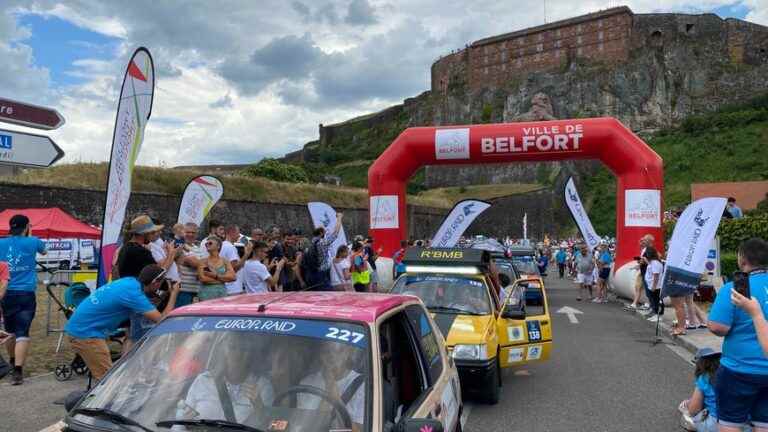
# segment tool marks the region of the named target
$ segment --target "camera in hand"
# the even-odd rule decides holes
[[[742,295],[748,298],[751,298],[750,291],[749,278],[749,274],[745,272],[738,271],[733,273],[733,278],[734,290],[735,290]]]

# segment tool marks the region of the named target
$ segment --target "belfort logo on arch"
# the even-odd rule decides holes
[[[583,124],[574,124],[528,127],[522,127],[522,137],[510,136],[480,137],[480,143],[482,156],[497,156],[512,153],[545,152],[572,152],[581,150],[581,140],[583,136]]]
[[[437,129],[435,132],[435,156],[437,160],[445,160],[466,159],[470,159],[469,128],[457,128],[455,129]]]

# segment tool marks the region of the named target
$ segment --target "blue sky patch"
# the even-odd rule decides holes
[[[75,70],[74,61],[84,59],[110,60],[114,57],[121,40],[117,38],[111,37],[79,27],[69,22],[56,17],[28,14],[19,16],[18,20],[20,25],[30,28],[31,36],[22,42],[32,48],[36,65],[49,69],[53,86],[60,86],[78,84],[85,82],[85,78],[69,73]]]
[[[723,18],[732,18],[745,19],[746,15],[749,13],[749,9],[741,2],[734,2],[733,4],[718,7],[713,9],[712,12]]]

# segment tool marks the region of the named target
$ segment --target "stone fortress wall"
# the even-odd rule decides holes
[[[758,65],[768,60],[768,28],[741,20],[729,18],[724,20],[713,14],[634,14],[626,5],[522,30],[478,40],[463,49],[441,58],[431,66],[431,88],[434,93],[446,93],[455,86],[466,87],[471,91],[492,87],[500,87],[518,77],[534,72],[565,70],[574,62],[587,61],[613,65],[627,61],[635,50],[661,47],[680,38],[718,42],[717,49],[734,64]]]

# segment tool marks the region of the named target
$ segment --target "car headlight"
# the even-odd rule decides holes
[[[451,353],[452,357],[457,360],[487,360],[487,345],[483,344],[478,344],[476,345],[455,345]]]

